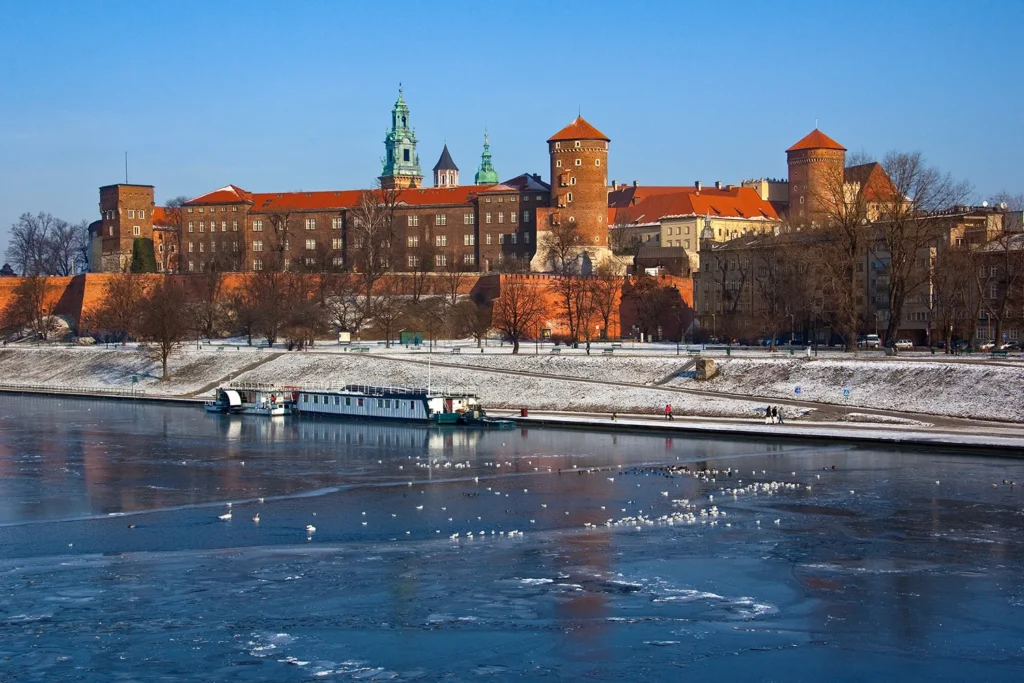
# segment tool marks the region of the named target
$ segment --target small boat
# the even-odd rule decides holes
[[[295,393],[288,388],[259,385],[238,385],[218,388],[214,400],[206,402],[204,406],[207,412],[225,414],[257,415],[274,417],[287,415],[293,412]]]
[[[381,419],[432,423],[438,425],[473,426],[505,428],[501,421],[488,418],[476,395],[468,392],[399,387],[383,387],[359,385],[347,385],[339,389],[301,389],[297,392],[296,409],[300,414],[328,415],[341,417]]]

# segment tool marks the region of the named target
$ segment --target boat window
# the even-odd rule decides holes
[[[307,395],[303,395],[302,399],[304,404],[309,402],[309,396]]]
[[[358,407],[363,407],[364,402],[363,398],[358,398],[357,400],[358,404],[357,402]]]
[[[319,402],[319,396],[317,395],[313,395],[313,403],[316,404]]]
[[[379,408],[383,408],[384,403],[383,399],[377,399],[377,407]]]
[[[345,400],[345,405],[347,406],[351,406],[351,397],[346,397]]]
[[[340,405],[340,397],[336,396],[334,398],[334,405]]]
[[[415,402],[410,400],[409,405],[410,410],[415,410]]]

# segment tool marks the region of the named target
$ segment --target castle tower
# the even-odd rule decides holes
[[[434,187],[457,187],[459,184],[459,170],[452,159],[446,144],[445,145],[438,161],[433,168]]]
[[[789,215],[791,223],[796,225],[820,222],[820,216],[828,210],[828,203],[841,198],[846,148],[816,129],[786,150],[789,173]]]
[[[418,188],[422,186],[422,178],[416,146],[415,130],[410,126],[410,111],[403,98],[403,91],[400,85],[398,98],[392,110],[392,125],[385,138],[386,155],[380,180],[384,189]]]
[[[131,265],[134,240],[138,238],[153,240],[154,189],[153,185],[115,184],[99,188],[101,221],[93,238],[93,248],[91,270],[95,272],[122,272]],[[97,251],[100,258],[96,259]]]
[[[476,185],[493,185],[499,182],[498,175],[492,164],[492,160],[487,132],[485,131],[483,150],[481,157],[481,163],[479,168],[475,175],[474,181]]]
[[[582,118],[578,116],[573,122],[548,139],[550,159],[551,206],[557,209],[551,215],[551,221],[577,223],[583,241],[587,246],[608,248],[608,224],[607,158],[610,139]]]

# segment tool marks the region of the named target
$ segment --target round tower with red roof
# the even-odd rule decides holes
[[[842,185],[846,148],[816,128],[786,151],[787,155],[789,176],[789,219],[792,224],[809,224],[824,212],[829,201],[834,201],[842,190]]]
[[[582,242],[589,253],[608,249],[608,210],[607,167],[609,138],[580,116],[573,121],[548,139],[550,159],[551,208],[546,226],[538,225],[538,231],[550,230],[553,225],[576,223]]]

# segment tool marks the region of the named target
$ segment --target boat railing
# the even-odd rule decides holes
[[[308,393],[344,393],[361,394],[369,396],[404,395],[421,395],[442,396],[454,398],[472,398],[477,396],[476,391],[470,387],[447,388],[443,387],[418,387],[387,385],[338,384],[330,382],[304,384],[298,391]]]

